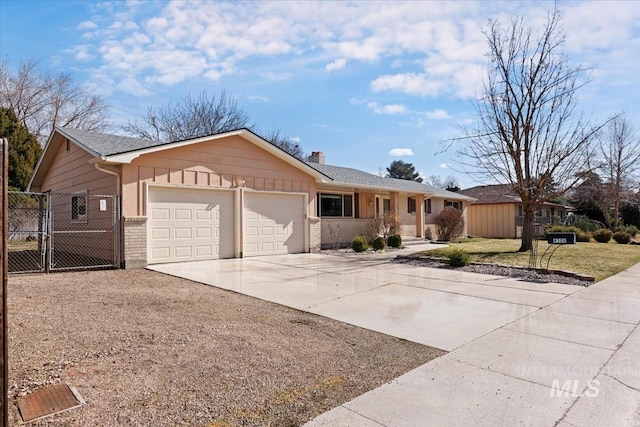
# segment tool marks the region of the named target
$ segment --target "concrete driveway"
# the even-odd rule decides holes
[[[508,278],[390,263],[387,257],[343,257],[314,254],[290,255],[155,265],[149,269],[248,295],[416,342],[450,351],[566,297],[581,288],[566,285],[534,283]]]

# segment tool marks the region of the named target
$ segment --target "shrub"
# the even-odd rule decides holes
[[[590,242],[592,236],[590,232],[585,231],[578,229],[575,230],[576,236],[576,241],[579,242]]]
[[[438,235],[438,239],[442,241],[449,241],[461,235],[464,231],[464,220],[461,212],[454,208],[447,205],[441,212],[436,215],[435,220],[436,230]]]
[[[385,240],[392,234],[396,234],[401,232],[401,223],[398,215],[393,212],[385,212],[384,214],[371,219],[367,222],[365,234],[369,241],[373,241],[377,236],[382,235]]]
[[[631,236],[628,232],[624,231],[617,231],[612,236],[615,241],[620,244],[628,244],[631,240]]]
[[[450,250],[447,254],[448,259],[447,264],[453,267],[461,267],[469,265],[470,261],[468,253],[465,250],[458,248]]]
[[[601,228],[593,232],[592,236],[597,242],[602,243],[608,243],[611,239],[613,234],[611,230],[605,228]]]
[[[373,218],[369,219],[366,225],[365,234],[364,234],[368,241],[372,241],[378,237],[380,233],[382,226],[382,219],[378,216]]]
[[[368,249],[368,243],[367,239],[363,236],[356,236],[352,239],[351,244],[351,249],[352,249],[356,252],[362,252]]]
[[[378,236],[372,241],[372,245],[371,245],[374,250],[380,250],[384,249],[386,245],[385,244],[384,238],[380,236]]]
[[[621,226],[617,227],[615,231],[622,231],[628,233],[632,238],[639,233],[639,229],[636,226],[632,225],[624,225],[626,226]]]
[[[392,234],[388,237],[387,242],[390,247],[396,248],[400,248],[402,245],[402,239],[400,235],[398,234]]]

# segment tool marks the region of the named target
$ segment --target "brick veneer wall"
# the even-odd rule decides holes
[[[139,269],[146,268],[147,264],[147,217],[125,217],[123,222],[124,234],[124,269]]]

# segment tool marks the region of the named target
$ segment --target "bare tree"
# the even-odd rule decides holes
[[[433,187],[446,189],[447,188],[459,187],[457,179],[452,175],[447,175],[444,179],[438,175],[432,175],[425,178],[424,183]]]
[[[280,130],[276,129],[273,129],[269,132],[261,135],[268,141],[277,146],[288,153],[299,159],[303,160],[307,157],[304,151],[299,143],[293,140],[288,136],[282,134]]]
[[[489,66],[481,98],[476,101],[475,106],[479,119],[475,127],[466,129],[466,135],[461,139],[465,144],[461,151],[463,163],[472,168],[472,175],[487,181],[496,181],[510,184],[522,200],[524,220],[520,252],[532,249],[536,209],[541,203],[563,194],[579,182],[578,171],[582,169],[591,153],[593,137],[602,126],[590,126],[575,110],[575,94],[586,82],[581,79],[585,70],[570,65],[562,50],[565,37],[560,28],[560,13],[556,8],[550,15],[542,32],[536,35],[522,17],[513,19],[507,29],[494,20],[485,32],[489,49]]]
[[[140,120],[130,121],[122,127],[124,131],[138,138],[171,142],[206,136],[228,131],[251,127],[247,113],[239,107],[235,98],[227,96],[226,92],[222,91],[219,95],[209,95],[205,90],[194,98],[189,94],[177,103],[171,103],[159,108],[149,107],[146,114]]]
[[[139,120],[130,121],[121,128],[127,133],[135,137],[150,140],[172,142],[207,136],[244,128],[255,130],[255,126],[251,123],[248,114],[238,105],[235,98],[227,95],[226,91],[222,91],[217,95],[203,91],[195,98],[189,94],[176,103],[171,103],[159,108],[149,107],[146,114]],[[287,136],[282,134],[280,130],[273,129],[262,137],[268,141],[294,156],[300,159],[304,159],[304,153],[300,145]]]
[[[37,138],[41,145],[45,144],[49,136],[56,126],[64,126],[93,131],[101,131],[107,127],[109,106],[100,95],[93,94],[87,89],[75,81],[69,73],[53,73],[38,69],[38,61],[30,60],[22,63],[14,73],[7,58],[0,63],[0,106],[12,109],[21,123]]]
[[[619,224],[620,203],[633,195],[631,188],[640,169],[640,138],[627,118],[621,115],[612,119],[604,130],[600,142],[600,152],[602,156],[602,164],[600,168],[607,181],[607,198],[613,208],[612,227],[616,228]]]

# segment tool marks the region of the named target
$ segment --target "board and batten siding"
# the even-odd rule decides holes
[[[229,188],[240,186],[256,190],[305,193],[309,194],[308,216],[315,216],[316,183],[313,177],[276,157],[239,136],[232,137],[144,154],[122,168],[123,216],[146,216],[145,184],[166,184],[218,188]]]
[[[114,235],[113,225],[115,200],[110,198],[105,199],[107,210],[101,210],[100,199],[89,197],[100,195],[117,195],[117,178],[113,175],[97,170],[94,165],[88,162],[95,158],[82,148],[70,142],[67,149],[66,139],[59,134],[54,137],[60,139],[55,143],[59,144],[52,163],[40,187],[41,192],[51,191],[52,224],[54,231],[53,244],[57,254],[64,253],[94,258],[111,259],[113,255]],[[86,219],[79,221],[72,221],[71,216],[72,193],[83,193],[87,193]],[[92,233],[76,233],[85,230]],[[75,233],[65,233],[71,229]],[[95,230],[105,230],[96,234]]]
[[[516,212],[516,205],[507,203],[501,204],[484,204],[478,205],[472,204],[467,208],[468,212],[467,218],[468,226],[468,234],[488,238],[516,238],[516,226],[515,222]]]
[[[55,138],[61,138],[62,141],[56,153],[55,157],[41,186],[41,191],[46,191],[70,193],[87,190],[88,194],[113,195],[117,195],[117,181],[116,176],[97,170],[94,165],[88,162],[95,158],[85,150],[70,142],[69,145],[69,151],[66,150],[66,144],[63,136],[58,134]]]

